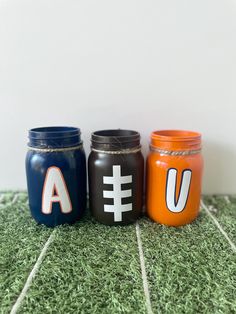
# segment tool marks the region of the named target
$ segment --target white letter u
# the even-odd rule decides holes
[[[171,212],[178,213],[184,210],[185,207],[187,202],[190,187],[192,172],[191,170],[187,169],[183,171],[181,181],[179,195],[177,202],[176,199],[176,188],[177,174],[177,170],[173,168],[172,168],[168,170],[166,188],[166,201],[167,207]]]

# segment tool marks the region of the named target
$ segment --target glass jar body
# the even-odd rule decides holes
[[[113,154],[106,152],[91,151],[88,162],[89,180],[89,186],[90,208],[95,219],[100,222],[107,225],[123,225],[135,222],[140,215],[142,210],[143,198],[144,159],[141,152],[129,153],[122,153],[117,152]]]
[[[51,151],[37,150],[30,148],[26,156],[26,170],[29,199],[29,204],[32,216],[39,223],[52,227],[58,225],[67,223],[71,224],[80,219],[86,207],[86,165],[85,154],[83,148],[75,149],[71,148],[64,151],[55,151],[52,149]]]
[[[147,176],[146,201],[147,213],[151,219],[162,224],[173,226],[179,226],[187,224],[193,221],[198,216],[199,212],[201,193],[201,188],[203,168],[203,159],[200,153],[193,154],[173,155],[166,155],[151,151],[147,159]]]

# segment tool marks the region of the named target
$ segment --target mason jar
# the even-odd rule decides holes
[[[203,166],[203,159],[201,153],[201,134],[192,131],[172,130],[163,130],[153,132],[151,136],[150,153],[147,159],[147,172],[146,201],[147,213],[152,220],[165,225],[174,226],[179,226],[187,224],[191,222],[198,216],[199,212],[201,193]]]
[[[140,133],[130,130],[115,129],[113,130],[103,130],[92,133],[91,142],[91,151],[88,162],[89,180],[89,188],[90,208],[95,219],[103,224],[112,225],[123,225],[135,222],[142,212],[143,193],[144,159],[141,152],[140,139]]]
[[[80,219],[86,207],[86,161],[80,134],[80,129],[73,127],[42,127],[29,130],[28,152],[26,158],[26,171],[30,210],[33,217],[38,223],[46,225],[50,227],[66,223],[70,224]]]

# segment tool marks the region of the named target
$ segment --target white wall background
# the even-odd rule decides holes
[[[178,128],[195,130],[203,132],[205,164],[204,193],[236,193],[236,0],[142,0],[63,0],[0,0],[0,189],[25,189],[24,157],[26,152],[27,130],[32,127],[54,125],[71,125],[81,127],[87,153],[89,149],[90,132],[97,129],[110,128],[126,128],[135,129],[141,132],[146,153],[149,134],[153,129]]]

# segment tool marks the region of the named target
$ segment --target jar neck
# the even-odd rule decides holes
[[[80,130],[79,128],[69,127],[39,127],[41,128],[36,128],[29,130],[29,141],[28,146],[30,147],[42,149],[56,149],[72,147],[81,145],[82,144],[80,136]]]
[[[186,152],[199,152],[201,149],[201,134],[196,132],[189,131],[175,130],[162,130],[160,131],[156,131],[151,134],[151,142],[150,146],[152,150],[161,151],[171,152],[175,152],[177,153],[172,155],[178,155],[178,152],[183,152],[183,156],[185,151]]]
[[[116,130],[103,130],[92,133],[91,144],[92,151],[93,150],[102,151],[106,152],[127,151],[131,150],[140,149],[140,135],[138,132],[130,130],[124,130],[118,129]]]

